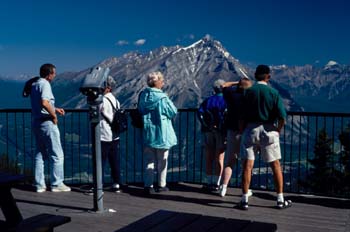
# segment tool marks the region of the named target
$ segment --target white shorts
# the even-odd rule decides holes
[[[255,154],[259,151],[262,156],[263,160],[268,163],[281,159],[281,151],[280,147],[279,134],[276,130],[275,126],[271,124],[263,124],[249,123],[242,136],[241,151],[241,159],[255,160]]]
[[[228,130],[227,133],[227,137],[226,154],[225,154],[229,160],[233,159],[237,159],[240,152],[241,139],[241,135],[238,131]]]

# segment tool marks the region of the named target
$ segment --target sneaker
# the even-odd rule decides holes
[[[62,183],[61,185],[52,187],[51,190],[53,192],[70,192],[71,190],[71,188]]]
[[[238,206],[237,204],[238,209],[244,210],[248,210],[249,206],[248,207],[248,202],[243,201],[241,200],[238,204]]]
[[[46,192],[46,187],[37,187],[36,190],[37,193],[41,193]]]
[[[290,200],[284,200],[284,202],[277,201],[277,206],[275,206],[279,209],[283,209],[290,208],[292,205],[292,201]]]
[[[168,187],[164,186],[166,187],[159,187],[157,190],[157,192],[166,192],[170,191]]]
[[[222,198],[223,197],[225,196],[227,191],[227,187],[225,187],[222,185],[221,184],[219,194]]]
[[[88,189],[83,191],[84,194],[87,195],[93,195],[94,191],[94,188],[92,187]]]
[[[120,185],[116,183],[114,183],[111,188],[111,191],[114,192],[118,193],[121,192]]]
[[[156,193],[153,187],[145,187],[144,190],[145,194],[148,195],[152,195]]]

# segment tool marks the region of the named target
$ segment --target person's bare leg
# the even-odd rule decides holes
[[[250,188],[251,176],[253,175],[251,175],[254,164],[254,160],[244,160],[243,163],[243,167],[242,184],[242,193],[244,194],[248,194],[249,186]]]
[[[274,179],[275,189],[277,193],[278,194],[283,193],[283,177],[281,168],[279,160],[277,160],[270,163],[270,166],[273,172]]]
[[[223,181],[223,185],[228,185],[231,177],[232,175],[232,170],[231,166],[227,165],[224,170],[222,177]]]
[[[213,179],[214,185],[219,186],[221,181],[221,176],[223,172],[224,162],[224,150],[217,150],[215,154],[215,173]]]
[[[279,160],[278,160],[271,162],[270,165],[272,169],[274,177],[275,189],[276,189],[277,197],[277,207],[281,209],[291,207],[292,203],[290,200],[285,201],[283,194],[283,175],[281,167]]]
[[[236,162],[236,158],[233,158],[229,160],[224,169],[222,177],[223,181],[224,186],[225,185],[228,185],[232,175],[233,166],[234,167]]]
[[[221,152],[216,155],[216,168],[215,173],[217,176],[221,176],[223,172],[224,162],[224,152],[221,151]]]
[[[237,159],[233,156],[230,156],[228,162],[226,165],[224,169],[222,177],[223,181],[221,186],[220,189],[219,195],[222,197],[224,197],[225,196],[227,191],[227,187],[230,181],[232,174],[232,170],[235,164],[236,160]]]
[[[206,157],[206,172],[207,178],[211,179],[211,177],[213,173],[213,167],[214,155],[212,150],[207,147],[206,147],[205,151]],[[208,179],[208,181],[208,185],[211,180],[210,180]]]

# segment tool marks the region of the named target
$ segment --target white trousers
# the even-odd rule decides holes
[[[165,187],[166,185],[167,169],[168,150],[166,149],[158,149],[149,147],[145,147],[144,150],[145,173],[144,180],[144,186],[147,187],[153,187],[155,162],[157,162],[158,179],[158,183],[159,187]]]

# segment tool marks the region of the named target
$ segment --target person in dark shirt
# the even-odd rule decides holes
[[[239,82],[226,82],[223,86],[223,95],[225,100],[227,104],[226,127],[227,131],[226,141],[227,141],[225,154],[226,158],[226,162],[224,171],[222,177],[223,182],[220,188],[219,194],[223,197],[226,195],[227,187],[229,183],[232,174],[232,170],[237,160],[240,150],[241,138],[241,134],[239,131],[239,116],[243,106],[243,101],[244,91],[252,86],[252,81],[247,77],[242,77]],[[249,190],[249,196],[253,193]]]
[[[269,164],[273,172],[277,195],[277,208],[282,209],[290,207],[292,203],[284,199],[283,192],[283,177],[279,160],[281,159],[281,151],[280,147],[279,134],[285,123],[287,116],[282,99],[277,91],[268,85],[271,76],[269,67],[265,65],[260,65],[256,68],[255,75],[257,82],[254,86],[246,90],[243,102],[243,109],[241,117],[240,128],[243,131],[241,149],[242,147],[241,156],[243,163],[242,188],[243,195],[238,207],[245,210],[248,209],[248,191],[251,179],[251,174],[254,163],[255,156],[258,150],[264,161]]]
[[[222,172],[223,172],[224,155],[225,145],[225,136],[224,119],[226,111],[227,106],[222,93],[222,86],[225,82],[220,79],[214,82],[214,88],[215,94],[204,100],[200,106],[198,112],[198,117],[202,125],[203,139],[203,144],[206,156],[206,163],[207,185],[204,185],[203,187],[205,191],[218,191],[220,185]],[[213,161],[215,164],[215,173],[213,173]]]

